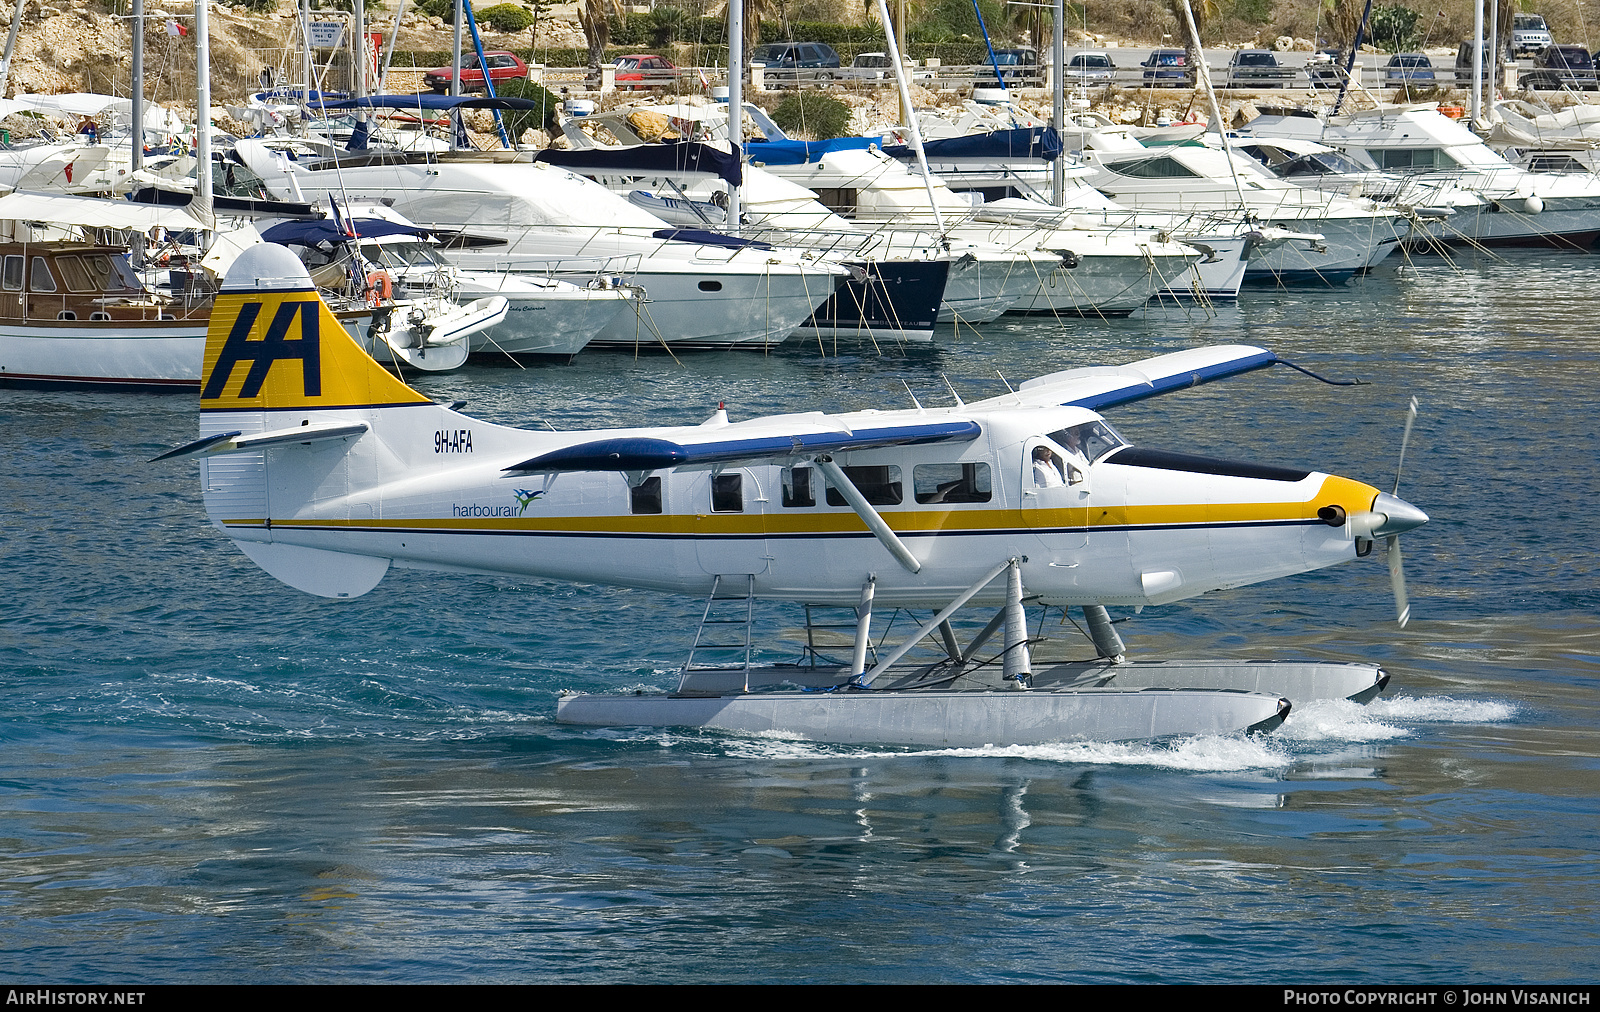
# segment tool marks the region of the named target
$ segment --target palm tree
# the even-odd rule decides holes
[[[605,49],[610,40],[609,17],[622,16],[624,12],[621,0],[579,0],[577,14],[588,46],[589,66],[592,77],[598,79]]]
[[[1199,87],[1198,75],[1205,70],[1204,59],[1198,41],[1190,34],[1184,10],[1186,5],[1190,7],[1197,32],[1202,38],[1207,24],[1211,18],[1220,16],[1220,7],[1212,0],[1167,0],[1169,9],[1177,24],[1179,37],[1183,38],[1191,86]]]
[[[1053,12],[1042,7],[1035,2],[1023,4],[1013,4],[1008,1],[1006,6],[1009,13],[1007,21],[1010,28],[1014,30],[1024,30],[1028,33],[1030,45],[1037,51],[1044,52],[1046,33],[1052,28]]]

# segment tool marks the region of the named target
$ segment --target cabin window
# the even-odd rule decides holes
[[[74,321],[77,319],[75,311],[60,311],[58,315],[57,319],[63,321]]]
[[[91,313],[90,318],[91,321],[109,321],[111,318],[108,313],[101,311],[96,311]]]
[[[1388,170],[1455,168],[1456,164],[1445,152],[1437,148],[1403,149],[1370,148],[1367,152],[1379,169]]]
[[[736,472],[711,476],[711,504],[713,512],[743,512],[744,504],[742,489],[742,473]]]
[[[913,473],[914,493],[916,501],[921,504],[979,503],[991,501],[992,495],[989,464],[978,462],[968,463],[926,464],[915,466]]]
[[[82,258],[92,278],[92,291],[106,291],[113,286],[109,283],[116,273],[112,268],[109,257],[102,255],[87,255]]]
[[[845,474],[870,505],[900,505],[903,500],[900,467],[892,465],[842,467]],[[830,484],[826,491],[826,501],[836,507],[849,505],[842,495]]]
[[[1173,178],[1196,177],[1200,174],[1183,165],[1170,155],[1136,160],[1107,163],[1106,168],[1113,172],[1126,176],[1138,178]]]
[[[815,189],[817,200],[830,210],[838,214],[847,215],[853,215],[857,209],[859,193],[858,188],[823,187]]]
[[[3,276],[0,281],[6,291],[19,291],[23,288],[24,258],[19,255],[6,255],[3,261]]]
[[[699,282],[698,286],[701,291],[710,292],[722,291],[722,283],[719,281],[713,281],[707,280]]]
[[[798,468],[784,468],[781,473],[782,503],[783,507],[811,507],[816,505],[815,493],[812,483],[813,468],[805,467]]]
[[[632,514],[659,514],[663,512],[662,483],[660,476],[653,476],[630,488],[630,508]]]
[[[61,256],[56,259],[56,263],[69,292],[85,292],[96,291],[92,277],[84,266],[80,256]]]
[[[57,291],[57,285],[49,269],[47,261],[42,257],[33,257],[31,264],[31,273],[29,285],[31,291],[41,293],[52,293]]]

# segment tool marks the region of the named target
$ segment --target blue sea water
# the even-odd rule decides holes
[[[1599,582],[1596,578],[1596,258],[1521,252],[1463,262],[1392,259],[1371,276],[1335,289],[1247,289],[1237,307],[1149,309],[1123,321],[1016,320],[943,334],[932,348],[786,348],[776,354],[584,355],[567,365],[490,365],[416,381],[422,391],[492,420],[555,427],[697,422],[725,401],[732,416],[907,404],[946,403],[945,377],[969,400],[1040,373],[1216,342],[1259,343],[1324,375],[1368,382],[1336,388],[1280,368],[1114,410],[1112,420],[1135,443],[1321,469],[1392,485],[1407,399],[1422,402],[1400,490],[1434,519],[1404,539],[1414,620],[1397,630],[1382,554],[1326,571],[1141,612],[1120,627],[1138,656],[1312,657],[1383,662],[1396,684],[1373,705],[1303,704],[1280,732],[1265,738],[945,750],[820,745],[792,738],[670,730],[590,730],[553,724],[557,691],[670,686],[704,602],[629,590],[396,570],[363,599],[312,599],[267,578],[204,521],[194,466],[145,463],[196,430],[191,398],[0,390],[0,592],[0,979],[66,982],[1586,982],[1600,965]],[[798,612],[772,605],[759,618],[769,657],[787,657]]]

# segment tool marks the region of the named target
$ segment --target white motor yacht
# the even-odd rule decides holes
[[[819,194],[759,165],[745,165],[741,175],[742,235],[782,245],[812,248],[872,272],[907,270],[914,276],[925,268],[907,265],[941,260],[949,263],[935,322],[976,324],[993,321],[1022,299],[1060,262],[1052,255],[961,240],[920,229],[897,229],[860,223],[841,216],[819,201]],[[727,150],[727,119],[725,106],[679,103],[659,106],[627,106],[564,122],[563,129],[574,149],[617,151],[662,139],[691,139]],[[716,196],[717,180],[705,174],[681,174],[666,180],[642,180],[635,176],[590,171],[584,172],[666,216],[681,208],[674,220],[693,225],[696,215],[722,228],[723,210],[707,203]],[[932,327],[907,328],[873,320],[870,337],[931,338]],[[755,106],[745,107],[759,129],[785,142],[789,139]],[[678,198],[631,189],[638,185],[665,185]],[[771,159],[772,145],[751,145],[746,153]],[[831,334],[837,328],[833,321],[819,321]]]
[[[236,148],[244,159],[279,194],[383,203],[422,227],[491,237],[501,244],[449,250],[451,261],[468,270],[556,277],[584,284],[599,278],[623,279],[644,289],[648,297],[639,314],[620,314],[593,339],[592,345],[702,348],[765,347],[783,341],[824,302],[850,273],[842,265],[811,253],[777,248],[706,231],[675,228],[601,186],[565,170],[532,162],[514,152],[425,154],[398,152],[354,154],[335,160],[291,165],[261,145],[245,140]]]
[[[1218,150],[1198,140],[1148,147],[1124,128],[1098,125],[1069,131],[1066,140],[1092,170],[1091,185],[1117,203],[1142,210],[1221,213],[1243,210],[1254,225],[1322,236],[1318,244],[1287,243],[1251,255],[1245,276],[1287,280],[1339,281],[1367,271],[1395,250],[1411,231],[1412,219],[1406,214],[1364,198],[1351,198],[1300,187],[1275,177],[1249,157]]]
[[[1239,133],[1254,137],[1302,137],[1335,147],[1366,167],[1416,176],[1423,182],[1449,182],[1482,198],[1480,206],[1453,215],[1444,241],[1491,245],[1550,245],[1587,249],[1600,234],[1600,181],[1591,175],[1534,173],[1511,165],[1459,122],[1440,113],[1434,104],[1384,105],[1326,119],[1308,114],[1271,113],[1255,119]]]

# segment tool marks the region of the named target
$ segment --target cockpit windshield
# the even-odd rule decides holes
[[[1048,434],[1050,439],[1070,453],[1081,454],[1089,463],[1093,463],[1118,448],[1127,445],[1125,440],[1103,421],[1093,421],[1065,428]]]

